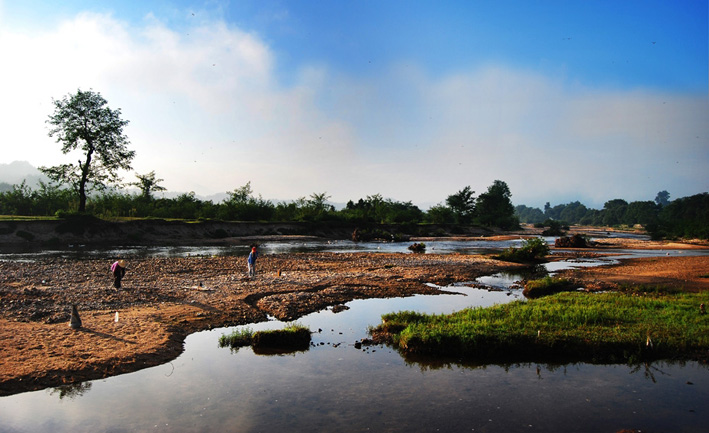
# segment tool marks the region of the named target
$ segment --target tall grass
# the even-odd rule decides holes
[[[219,339],[219,346],[238,350],[241,346],[252,346],[255,348],[272,347],[287,348],[307,348],[310,342],[311,337],[311,333],[309,328],[297,323],[289,323],[283,329],[260,331],[254,332],[249,328],[244,328],[234,331],[228,335],[222,334]]]
[[[709,293],[686,293],[673,295],[645,296],[620,293],[595,294],[566,292],[525,302],[521,301],[485,308],[470,308],[448,315],[426,315],[410,312],[391,313],[383,316],[383,324],[370,330],[373,336],[384,340],[406,353],[424,353],[522,361],[535,359],[574,359],[592,361],[624,362],[680,356],[690,358],[709,349],[709,315],[700,314],[699,305],[709,303]]]
[[[252,338],[253,336],[253,332],[251,328],[243,328],[239,330],[234,330],[230,335],[222,334],[219,339],[219,347],[229,347],[233,349],[237,349],[241,347],[251,345]]]

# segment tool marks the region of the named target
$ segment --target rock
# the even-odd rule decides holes
[[[70,321],[70,327],[73,329],[78,329],[82,327],[82,322],[79,316],[78,310],[76,304],[72,305],[72,311]]]

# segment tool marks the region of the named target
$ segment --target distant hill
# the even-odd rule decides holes
[[[38,169],[26,161],[14,161],[8,164],[0,163],[0,191],[6,191],[11,189],[12,185],[19,185],[24,180],[28,186],[33,188],[38,186],[40,180],[48,183],[48,178],[41,173]]]
[[[36,168],[26,161],[15,161],[8,164],[4,163],[0,163],[0,192],[4,192],[12,190],[12,186],[21,184],[25,179],[27,186],[34,189],[38,187],[40,180],[49,184],[49,179]],[[201,200],[208,200],[214,203],[219,203],[229,198],[227,192],[224,192],[204,196],[196,193],[196,197]],[[154,194],[157,198],[164,198],[173,199],[185,193],[177,191],[167,191]],[[346,203],[336,202],[330,202],[338,211],[346,207]],[[269,199],[272,203],[277,204],[282,202],[289,203],[293,201],[289,199]],[[136,194],[140,191],[134,188],[130,188],[126,190],[129,193]],[[424,210],[432,205],[426,204]]]

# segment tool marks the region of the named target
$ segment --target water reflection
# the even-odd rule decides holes
[[[624,428],[660,431],[703,431],[708,420],[709,378],[707,368],[695,363],[678,364],[656,363],[646,366],[573,364],[561,366],[544,364],[476,365],[444,361],[434,364],[407,361],[386,346],[355,346],[355,342],[367,336],[367,326],[377,324],[382,313],[404,309],[444,314],[469,306],[487,306],[520,298],[518,290],[493,291],[458,286],[447,288],[449,295],[352,301],[346,311],[323,310],[297,320],[315,332],[308,352],[263,356],[246,347],[235,353],[218,345],[219,336],[238,328],[222,328],[190,335],[185,342],[185,352],[171,363],[91,383],[69,400],[49,390],[0,398],[0,416],[3,431],[44,431],[61,432],[92,431],[247,432],[270,431],[497,431],[617,431]],[[248,325],[255,330],[282,328],[286,323],[273,321]]]
[[[100,259],[112,259],[116,257],[164,257],[219,256],[247,256],[250,250],[251,242],[245,242],[241,244],[220,245],[176,246],[128,246],[112,248],[74,245],[63,248],[43,249],[24,246],[5,246],[0,253],[0,260],[12,260],[19,261],[43,258]],[[410,253],[408,249],[412,242],[354,242],[347,240],[280,240],[260,242],[260,254],[274,254],[320,252],[348,253],[359,252]],[[524,241],[520,239],[497,240],[486,240],[483,238],[470,240],[446,240],[426,241],[426,254],[482,254],[495,253],[510,247],[520,247]],[[653,257],[671,255],[709,255],[709,250],[665,250],[612,250],[613,260],[634,257]],[[555,237],[544,237],[546,243],[553,245]],[[577,262],[581,267],[586,260],[578,258]],[[563,248],[551,252],[567,252]],[[605,249],[604,253],[611,252]]]
[[[245,242],[241,244],[223,245],[173,246],[129,246],[113,248],[74,245],[63,248],[47,249],[30,248],[23,246],[9,246],[0,253],[0,260],[29,260],[41,257],[90,258],[141,257],[177,257],[200,256],[238,256],[247,255],[250,249],[251,242]],[[334,252],[339,253],[366,252],[409,253],[410,242],[354,242],[347,240],[281,240],[277,241],[265,241],[260,243],[261,254],[273,254],[315,252]],[[456,253],[469,254],[496,251],[512,246],[517,247],[524,242],[520,239],[497,241],[479,239],[481,240],[451,241],[426,241],[427,252],[441,254]],[[554,238],[544,238],[553,244]]]
[[[617,431],[626,427],[646,431],[704,431],[709,423],[709,369],[696,362],[679,363],[659,362],[632,366],[616,365],[522,363],[481,365],[454,359],[403,358],[388,346],[359,346],[355,343],[367,337],[367,326],[378,324],[382,314],[403,309],[444,315],[470,306],[484,307],[524,298],[513,282],[565,266],[590,266],[599,261],[554,262],[522,274],[502,273],[477,279],[469,284],[445,287],[448,295],[351,301],[345,310],[329,308],[297,320],[315,332],[309,350],[281,353],[262,353],[246,347],[236,351],[218,347],[218,337],[240,327],[215,329],[188,336],[183,354],[167,364],[103,380],[0,398],[0,431],[66,432],[89,431],[163,431],[167,432],[352,431],[566,431],[570,432]],[[344,242],[335,244],[320,243],[263,244],[266,253],[297,251],[301,248],[338,251],[360,248],[391,252],[406,252],[407,243],[359,245]],[[193,249],[189,247],[137,248],[130,254],[181,255],[243,254],[240,246]],[[430,252],[474,251],[474,246],[452,243],[428,244]],[[247,325],[255,331],[281,328],[288,324],[276,321]],[[118,251],[95,253],[116,256]],[[486,286],[487,290],[469,286]]]
[[[92,386],[92,382],[85,382],[83,383],[79,383],[71,384],[53,388],[49,391],[51,395],[58,395],[59,399],[61,400],[65,398],[73,399],[84,395],[90,390]]]

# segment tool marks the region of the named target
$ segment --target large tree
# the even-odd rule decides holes
[[[446,204],[450,207],[455,215],[457,224],[469,224],[472,220],[475,210],[475,201],[474,192],[470,186],[466,186],[460,191],[452,195],[449,195],[446,200]]]
[[[148,173],[143,175],[139,174],[135,174],[138,179],[138,182],[134,182],[129,185],[140,187],[141,193],[141,197],[145,200],[149,201],[152,200],[152,193],[158,191],[166,191],[166,188],[158,184],[165,180],[163,179],[156,178],[156,174],[154,170]]]
[[[667,190],[663,190],[659,192],[658,192],[655,199],[655,203],[657,203],[660,207],[664,207],[668,205],[670,202],[670,194]]]
[[[480,194],[476,201],[476,208],[477,222],[482,225],[489,226],[496,226],[503,229],[511,229],[519,226],[519,221],[514,214],[514,207],[511,202],[511,193],[507,184],[503,181],[495,180],[485,193]]]
[[[602,211],[602,223],[606,226],[612,226],[622,224],[625,220],[625,216],[628,206],[628,202],[622,199],[614,199],[606,202]]]
[[[40,167],[41,171],[47,175],[54,182],[72,185],[79,197],[79,212],[85,212],[87,193],[94,189],[103,189],[110,184],[118,183],[120,179],[117,173],[118,169],[131,170],[130,164],[136,152],[127,149],[129,142],[122,129],[130,122],[122,119],[120,109],[113,110],[107,106],[107,102],[98,92],[79,90],[74,94],[70,94],[59,100],[53,100],[54,112],[46,122],[51,125],[49,135],[62,145],[63,154],[79,149],[82,154],[77,164],[66,164],[50,167]]]

